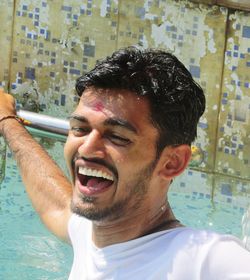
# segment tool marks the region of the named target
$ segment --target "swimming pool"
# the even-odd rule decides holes
[[[0,196],[0,270],[0,279],[6,280],[27,279],[25,280],[46,279],[67,279],[69,274],[73,257],[72,251],[70,246],[61,242],[49,233],[42,224],[33,209],[24,190],[17,167],[11,153],[7,150],[7,163],[5,169],[5,178],[1,185]],[[169,199],[177,218],[181,220],[186,225],[198,228],[205,228],[215,230],[224,233],[230,233],[242,238],[241,223],[242,216],[245,212],[249,202],[249,196],[247,192],[243,192],[244,182],[231,182],[235,187],[237,191],[230,192],[229,184],[226,179],[220,181],[217,177],[217,188],[211,188],[211,182],[215,180],[208,174],[193,170],[187,170],[184,175],[176,180],[171,188],[169,195]],[[49,138],[37,138],[39,142],[43,145],[63,169],[66,170],[63,158],[63,143]]]

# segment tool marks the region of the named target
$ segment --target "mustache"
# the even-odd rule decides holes
[[[81,159],[85,161],[85,162],[94,163],[105,167],[114,175],[117,180],[118,178],[118,172],[116,168],[115,167],[104,160],[99,158],[86,158],[82,156],[76,155],[73,159],[73,167],[75,167],[75,161],[79,159]]]

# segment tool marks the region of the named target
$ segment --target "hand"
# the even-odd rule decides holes
[[[3,89],[0,88],[0,119],[4,117],[12,115],[16,115],[15,102],[15,100],[11,95],[4,92]]]

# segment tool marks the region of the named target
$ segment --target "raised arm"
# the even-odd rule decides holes
[[[45,225],[56,235],[61,239],[68,240],[67,226],[69,218],[71,214],[70,209],[70,205],[72,190],[71,184],[62,171],[46,152],[32,137],[23,126],[15,118],[5,118],[6,116],[15,116],[15,100],[11,95],[4,93],[0,88],[0,132],[4,137],[8,145],[13,152],[21,173],[22,179],[32,203]]]

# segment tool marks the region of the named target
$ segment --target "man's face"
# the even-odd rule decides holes
[[[65,147],[65,157],[74,182],[74,186],[72,202],[72,211],[93,220],[103,221],[107,220],[109,221],[126,216],[132,215],[140,208],[147,207],[150,200],[150,195],[154,190],[150,188],[156,163],[156,142],[158,138],[158,132],[153,126],[150,121],[150,112],[149,105],[146,99],[137,96],[128,91],[114,90],[107,90],[92,88],[88,88],[84,92],[77,107],[70,120],[70,132]]]

